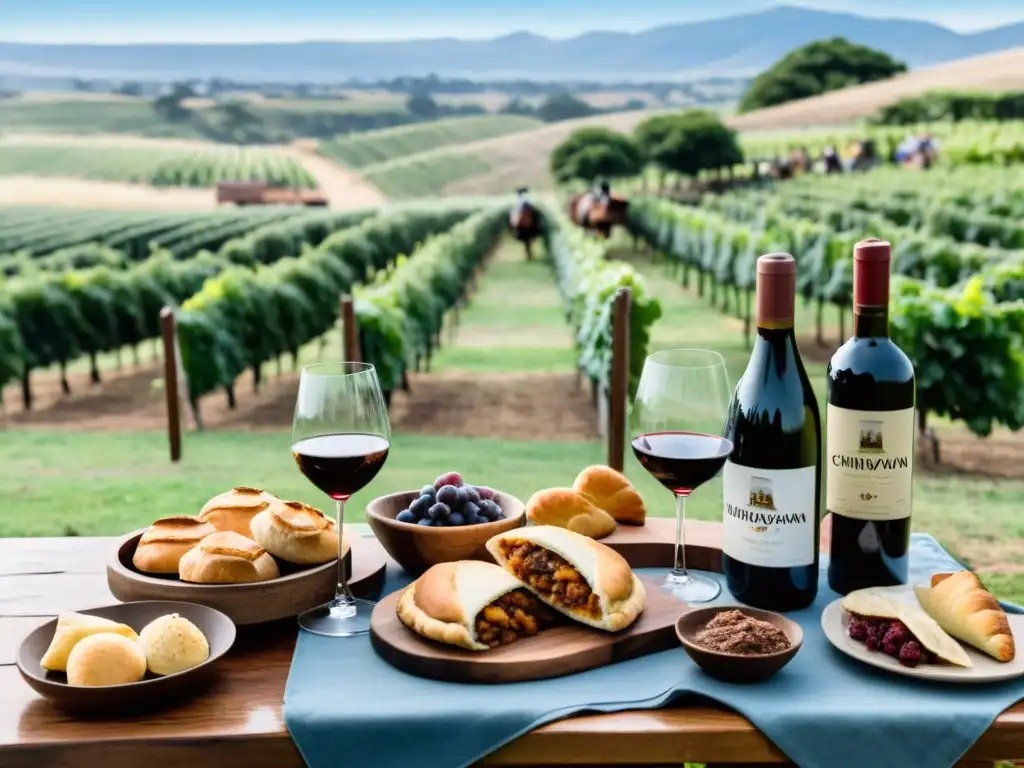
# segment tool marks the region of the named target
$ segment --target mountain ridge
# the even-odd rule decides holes
[[[450,37],[388,42],[350,42],[326,40],[285,43],[43,44],[0,42],[0,72],[31,71],[45,75],[158,80],[216,76],[240,80],[330,82],[348,78],[379,79],[432,72],[445,77],[468,77],[480,80],[513,77],[540,79],[641,80],[679,80],[712,74],[744,77],[764,69],[793,48],[818,39],[839,36],[880,49],[916,68],[1024,45],[1024,21],[971,33],[959,33],[928,21],[866,17],[847,12],[825,11],[781,4],[763,11],[687,23],[669,24],[634,33],[595,30],[562,40],[520,30],[487,40],[467,40]]]

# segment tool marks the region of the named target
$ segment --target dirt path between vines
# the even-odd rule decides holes
[[[309,143],[301,142],[282,148],[281,152],[298,160],[316,180],[319,189],[327,196],[331,209],[348,210],[376,206],[386,202],[386,198],[380,190],[356,173],[317,153]]]

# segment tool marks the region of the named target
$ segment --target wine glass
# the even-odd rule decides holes
[[[311,365],[302,369],[294,415],[291,454],[302,472],[315,486],[336,501],[339,548],[339,574],[335,598],[330,602],[299,615],[299,625],[312,633],[340,637],[367,634],[374,602],[354,597],[349,587],[343,556],[344,503],[355,493],[368,485],[383,467],[390,448],[390,427],[388,413],[374,366],[354,361]]]
[[[717,352],[695,349],[675,349],[655,353],[646,358],[631,413],[632,445],[635,456],[647,471],[674,494],[676,501],[676,522],[674,566],[663,585],[688,603],[709,602],[721,593],[721,585],[713,579],[687,572],[685,564],[685,502],[692,491],[715,476],[732,452],[733,444],[723,436],[731,394],[724,359]]]

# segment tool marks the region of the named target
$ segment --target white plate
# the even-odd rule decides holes
[[[930,680],[966,684],[996,682],[1024,676],[1024,653],[1017,653],[1012,661],[1003,663],[961,642],[974,666],[965,668],[952,665],[923,663],[913,668],[902,665],[894,658],[879,651],[869,651],[864,644],[849,637],[848,628],[851,617],[843,608],[839,599],[829,604],[823,612],[821,622],[824,633],[833,646],[845,654],[869,665],[901,675]],[[896,600],[920,606],[910,586],[902,586],[877,590]],[[1014,638],[1024,638],[1024,615],[1007,614]]]

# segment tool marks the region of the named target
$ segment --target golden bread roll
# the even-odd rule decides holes
[[[321,511],[300,501],[284,501],[273,504],[253,518],[251,526],[254,540],[274,557],[295,564],[321,564],[338,558],[338,536],[335,523],[324,516]]]
[[[612,518],[619,522],[638,525],[644,524],[646,513],[643,500],[637,490],[623,474],[609,467],[599,465],[586,468],[576,477],[572,489],[583,495],[595,505],[610,514]]]
[[[139,634],[139,644],[145,656],[149,671],[158,675],[171,675],[195,667],[207,660],[210,652],[209,643],[202,631],[191,622],[175,613],[159,617],[145,626]]]
[[[984,587],[976,575],[965,570],[954,573],[934,574],[931,580],[932,588],[916,587],[915,591],[922,608],[950,635],[1002,662],[1012,661],[1015,657],[1015,641],[1005,612],[996,599]]]
[[[100,633],[84,638],[72,649],[67,662],[67,683],[72,686],[89,687],[120,685],[138,682],[144,677],[146,670],[146,659],[137,641],[112,633]]]
[[[275,496],[265,491],[251,487],[239,486],[212,498],[202,508],[199,515],[201,519],[214,525],[218,531],[232,531],[248,538],[252,538],[251,521],[254,516],[265,509],[272,503],[279,500]]]
[[[582,494],[567,488],[553,488],[536,492],[528,501],[526,509],[528,519],[536,524],[558,526],[594,539],[603,538],[616,530],[616,522],[607,512],[596,506]]]
[[[277,578],[280,574],[274,558],[254,541],[231,531],[222,531],[207,536],[181,558],[179,565],[179,576],[184,582],[216,584],[258,582]]]
[[[137,642],[138,636],[131,627],[102,617],[70,612],[59,614],[54,636],[40,663],[42,668],[51,671],[66,671],[69,656],[74,647],[83,639],[92,635],[102,633],[113,633]]]
[[[143,533],[139,541],[132,561],[135,568],[144,573],[178,574],[180,558],[203,538],[217,530],[213,524],[192,516],[172,516],[157,520]]]

